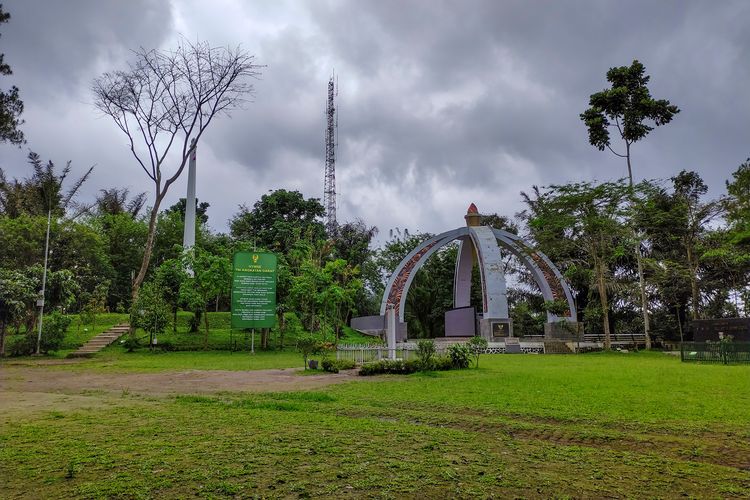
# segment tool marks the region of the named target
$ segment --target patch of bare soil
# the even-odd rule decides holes
[[[356,379],[356,372],[352,370],[333,374],[320,374],[301,376],[298,369],[282,369],[243,371],[197,370],[171,372],[114,374],[83,372],[69,372],[57,370],[42,370],[28,366],[7,366],[0,368],[0,416],[37,410],[51,410],[65,408],[103,405],[102,396],[119,396],[127,394],[163,397],[178,394],[207,394],[221,392],[272,392],[308,390]]]
[[[355,375],[355,371],[347,371],[336,374],[327,374],[300,376],[297,368],[244,371],[194,370],[171,372],[111,374],[105,373],[70,372],[55,370],[44,370],[22,367],[5,367],[0,372],[0,388],[4,391],[78,393],[85,391],[124,391],[146,395],[194,394],[224,392],[259,392],[292,391],[317,388],[353,379]]]

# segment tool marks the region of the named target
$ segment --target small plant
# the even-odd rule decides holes
[[[306,334],[298,336],[297,340],[297,349],[303,356],[305,371],[308,366],[308,358],[312,355],[320,353],[322,349],[322,344],[317,337],[311,334]]]
[[[448,356],[450,357],[453,368],[460,369],[468,368],[472,352],[466,344],[452,344],[447,348]]]
[[[67,466],[65,474],[65,479],[73,479],[75,476],[78,469],[76,462],[70,461]]]
[[[342,370],[354,369],[355,365],[354,361],[350,360],[336,360],[324,359],[321,364],[323,370],[327,372],[333,373],[337,373]]]
[[[420,366],[422,370],[430,370],[432,367],[432,359],[436,351],[434,341],[428,339],[424,339],[419,341],[417,345],[417,355],[419,359]]]
[[[475,367],[478,368],[479,364],[479,358],[481,354],[485,352],[488,346],[488,341],[484,337],[476,336],[471,338],[467,345],[471,352],[475,358]]]
[[[123,340],[121,341],[121,345],[129,352],[133,352],[140,346],[140,342],[138,338],[132,336],[128,336]]]

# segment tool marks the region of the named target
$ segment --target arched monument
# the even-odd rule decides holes
[[[443,247],[455,241],[459,241],[459,247],[453,286],[453,309],[446,312],[446,336],[465,337],[479,334],[492,342],[513,336],[512,322],[509,316],[504,269],[501,249],[515,256],[531,274],[539,287],[544,300],[568,304],[561,316],[548,311],[544,337],[551,338],[569,337],[578,331],[575,305],[569,287],[560,272],[544,254],[536,250],[516,235],[500,229],[480,225],[481,216],[472,202],[465,216],[466,226],[439,234],[423,242],[408,254],[395,269],[388,281],[381,303],[380,316],[353,319],[351,327],[364,331],[383,332],[387,329],[386,318],[389,309],[393,309],[396,318],[395,341],[404,341],[407,337],[407,330],[404,318],[407,294],[417,272],[430,256]],[[481,312],[476,312],[470,305],[472,268],[476,262],[480,274],[482,305]]]

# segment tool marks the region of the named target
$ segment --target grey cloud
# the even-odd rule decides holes
[[[347,218],[361,217],[385,231],[394,226],[433,231],[455,226],[465,202],[481,200],[480,209],[511,215],[521,207],[518,192],[534,184],[623,177],[627,172],[622,160],[591,148],[578,114],[587,106],[589,94],[606,87],[606,69],[640,59],[647,67],[654,96],[671,100],[684,110],[673,123],[659,129],[634,148],[635,173],[640,177],[669,177],[684,167],[699,171],[717,195],[729,175],[748,155],[746,118],[750,113],[745,87],[750,79],[749,3],[741,1],[715,3],[672,1],[412,1],[382,1],[278,2],[269,10],[263,2],[236,4],[246,16],[239,20],[227,18],[222,12],[173,2],[181,31],[189,38],[205,33],[244,33],[240,24],[250,18],[257,29],[238,41],[265,65],[254,103],[215,123],[203,141],[204,168],[214,168],[225,179],[247,179],[247,189],[210,183],[199,187],[212,203],[212,219],[219,230],[239,203],[250,203],[263,192],[278,187],[299,188],[308,196],[322,196],[324,107],[327,78],[334,67],[339,75],[339,185],[341,214]],[[112,166],[107,182],[136,181],[138,173],[121,142],[114,142],[97,128],[111,126],[104,120],[91,124],[95,118],[87,104],[69,99],[70,93],[84,95],[91,77],[104,64],[119,68],[127,57],[126,48],[158,46],[175,36],[168,3],[144,1],[141,12],[130,4],[90,2],[54,5],[32,26],[21,18],[35,8],[7,6],[15,17],[3,32],[3,50],[22,80],[19,84],[29,103],[56,96],[102,143],[95,152],[101,162]],[[61,141],[80,141],[72,130],[58,137],[43,137],[51,149],[93,157],[85,146],[63,148]],[[75,19],[82,34],[65,28],[62,19]],[[27,120],[44,120],[44,110],[36,110]],[[29,130],[50,130],[29,122]],[[0,161],[10,156],[0,150]]]

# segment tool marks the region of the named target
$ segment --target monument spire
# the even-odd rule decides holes
[[[194,137],[191,142],[191,152],[188,169],[188,176],[186,200],[183,239],[183,249],[187,250],[195,245],[196,206],[196,140]]]

